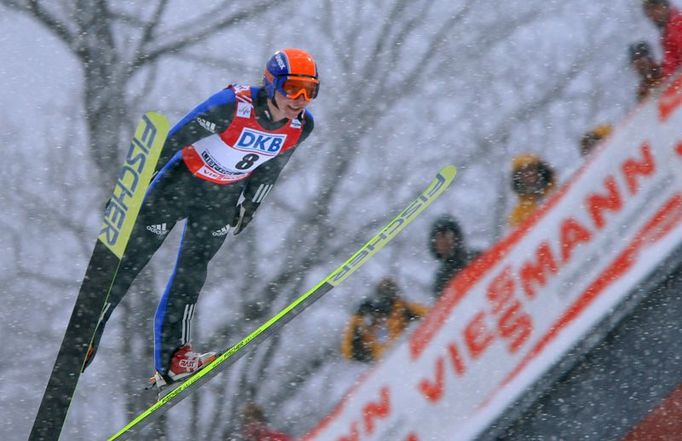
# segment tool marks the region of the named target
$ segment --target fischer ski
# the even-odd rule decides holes
[[[314,287],[299,297],[286,307],[239,342],[221,352],[215,360],[163,396],[119,431],[110,437],[108,441],[129,439],[132,435],[139,434],[142,429],[189,395],[220,372],[234,363],[245,354],[247,348],[253,347],[269,337],[314,302],[340,284],[396,236],[425,209],[440,196],[451,183],[456,173],[456,168],[451,165],[442,168],[426,189],[401,212],[347,260]]]
[[[70,404],[86,359],[88,348],[94,335],[98,319],[108,297],[109,290],[117,272],[144,197],[169,130],[169,124],[165,116],[150,111],[144,115],[138,124],[115,185],[112,196],[105,210],[103,223],[91,257],[50,377],[29,437],[29,441],[43,441],[58,440],[66,418]]]

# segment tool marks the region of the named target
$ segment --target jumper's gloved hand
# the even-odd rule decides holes
[[[238,204],[235,211],[235,215],[230,225],[233,227],[233,234],[236,235],[240,233],[248,224],[252,219],[259,204],[252,202],[248,200],[244,200],[241,204]]]

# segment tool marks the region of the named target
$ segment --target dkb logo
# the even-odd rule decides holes
[[[240,150],[258,152],[267,155],[276,155],[282,147],[286,138],[286,135],[277,135],[259,131],[248,128],[244,128],[237,141],[234,147]]]

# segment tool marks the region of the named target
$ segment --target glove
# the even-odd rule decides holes
[[[241,204],[238,204],[235,211],[235,215],[230,225],[233,227],[233,234],[236,235],[240,233],[248,224],[252,219],[259,204],[252,202],[248,200],[244,200]]]

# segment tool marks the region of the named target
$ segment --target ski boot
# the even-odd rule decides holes
[[[159,391],[167,386],[185,379],[199,371],[203,367],[216,359],[217,355],[216,352],[209,352],[201,354],[193,351],[190,344],[186,344],[175,351],[171,359],[170,366],[165,374],[162,374],[157,371],[150,379],[150,387],[156,387]]]

